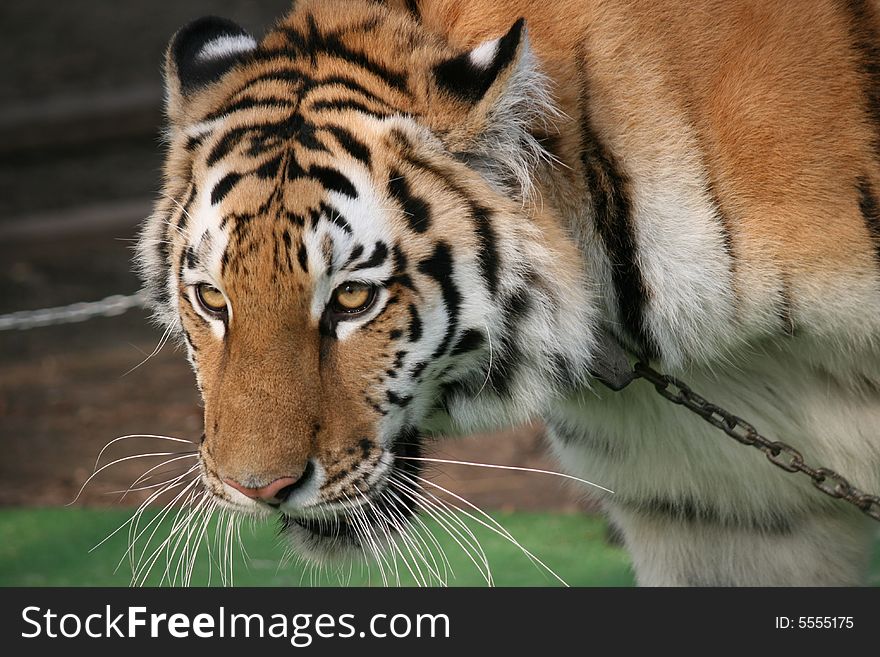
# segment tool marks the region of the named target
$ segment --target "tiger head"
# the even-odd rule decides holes
[[[204,403],[204,433],[200,447],[201,477],[209,493],[231,508],[255,514],[281,513],[287,532],[318,556],[362,544],[367,531],[386,536],[418,507],[419,456],[423,433],[447,418],[463,429],[497,427],[533,417],[551,399],[583,383],[594,346],[595,304],[575,245],[532,191],[546,158],[536,134],[555,118],[548,87],[530,50],[523,21],[467,51],[451,45],[407,18],[371,2],[304,1],[259,42],[234,23],[218,18],[200,19],[175,34],[166,56],[167,149],[163,193],[140,236],[138,264],[158,320],[185,344]]]

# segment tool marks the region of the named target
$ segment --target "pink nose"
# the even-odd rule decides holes
[[[284,501],[289,495],[298,480],[292,477],[282,477],[261,488],[249,488],[244,486],[230,478],[224,478],[224,482],[251,499],[259,499],[265,502],[272,503],[279,503]]]

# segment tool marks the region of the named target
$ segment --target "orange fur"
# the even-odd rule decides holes
[[[794,353],[808,369],[865,391],[880,379],[876,347],[880,329],[880,61],[878,4],[872,1],[698,0],[429,1],[303,0],[258,45],[209,84],[188,89],[181,79],[173,44],[167,56],[169,152],[165,170],[167,199],[159,202],[142,249],[160,240],[172,243],[160,266],[143,267],[163,284],[171,270],[176,307],[167,322],[182,324],[206,405],[203,453],[206,483],[217,496],[229,500],[224,478],[254,489],[304,472],[310,459],[321,460],[328,482],[349,481],[325,492],[325,501],[365,491],[360,471],[382,459],[381,426],[410,401],[394,386],[402,372],[413,377],[455,350],[452,341],[498,335],[504,349],[532,366],[554,392],[558,379],[571,378],[557,400],[584,386],[589,357],[600,358],[594,333],[604,329],[632,353],[679,371],[735,362],[759,347]],[[366,217],[381,215],[393,237],[395,268],[383,286],[390,309],[361,327],[355,339],[330,339],[316,304],[318,279],[300,259],[319,222],[334,223],[325,203],[336,186],[353,184],[339,170],[358,172]],[[184,265],[201,237],[191,224],[216,222],[228,244],[212,284],[223,291],[231,309],[223,330],[195,309]],[[402,366],[406,352],[395,341],[408,329],[409,308],[448,309],[434,320],[460,330],[427,361]],[[499,307],[492,319],[501,325],[452,326],[457,295],[463,305]],[[431,207],[431,225],[418,226],[392,184],[397,180]],[[529,324],[533,309],[557,331],[510,346],[515,323]],[[431,395],[458,384],[480,396],[491,376],[491,364],[473,380],[442,378],[455,364],[444,366]],[[506,419],[543,392],[498,395]],[[483,265],[482,286],[449,290],[448,281]],[[502,243],[494,255],[510,284],[500,294],[484,254]],[[489,70],[494,74],[478,95],[454,88]],[[310,253],[332,265],[334,245],[327,232]],[[440,247],[454,254],[456,270],[430,270]],[[442,67],[458,61],[458,77],[444,83]],[[528,155],[510,155],[510,136]],[[497,62],[505,39],[517,39]],[[487,136],[499,124],[511,134]]]

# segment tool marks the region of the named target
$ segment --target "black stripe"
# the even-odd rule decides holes
[[[320,206],[319,214],[323,214],[332,223],[350,235],[353,233],[352,229],[348,222],[337,209],[330,205],[322,202]]]
[[[292,109],[296,106],[292,98],[287,98],[275,96],[258,97],[250,96],[245,96],[229,105],[224,106],[201,119],[201,122],[208,122],[233,113],[257,108],[261,109]]]
[[[198,259],[197,255],[195,251],[191,245],[187,245],[184,252],[186,265],[188,269],[195,269],[198,264]]]
[[[418,233],[424,233],[430,227],[431,219],[429,204],[422,198],[412,194],[406,178],[396,169],[392,168],[389,174],[388,188],[390,196],[399,203],[407,219],[410,229]]]
[[[183,331],[185,338],[190,349],[194,352],[198,352],[199,350],[193,340],[191,334],[187,331],[185,327],[181,326],[181,330]]]
[[[678,499],[654,498],[622,501],[615,498],[615,502],[641,514],[654,517],[660,516],[667,522],[672,521],[690,525],[713,525],[728,529],[741,529],[768,534],[784,535],[792,533],[792,522],[788,515],[770,510],[762,517],[728,514],[716,508],[686,498]]]
[[[491,222],[489,211],[481,206],[474,206],[472,213],[479,245],[478,246],[477,256],[482,275],[492,296],[497,293],[500,266],[496,235]]]
[[[354,271],[381,266],[387,260],[388,252],[387,245],[381,241],[377,241],[374,246],[373,252],[368,260],[353,267],[350,271]]]
[[[323,128],[331,133],[337,140],[342,148],[350,155],[361,162],[369,169],[371,162],[371,156],[369,148],[362,142],[357,139],[347,130],[339,126],[323,126]]]
[[[262,165],[255,170],[255,174],[260,178],[265,180],[268,179],[274,179],[278,174],[278,173],[282,159],[282,155],[278,155],[262,164]]]
[[[279,244],[277,240],[272,240],[273,246],[273,265],[276,270],[281,270],[281,261]]]
[[[309,34],[305,36],[292,27],[284,27],[280,30],[287,36],[292,56],[308,56],[314,62],[319,54],[335,57],[355,65],[369,72],[381,80],[391,88],[408,94],[407,75],[401,72],[392,71],[383,65],[373,60],[366,54],[350,48],[341,42],[337,34],[321,34],[313,16],[308,16]]]
[[[405,254],[399,244],[395,244],[393,248],[393,265],[395,274],[405,274],[407,269],[408,261]]]
[[[417,309],[414,304],[409,304],[408,309],[409,313],[408,334],[410,342],[417,342],[421,339],[422,333],[422,323]]]
[[[483,345],[485,341],[484,333],[476,329],[466,329],[462,334],[450,352],[451,356],[456,356],[480,349]]]
[[[408,94],[408,77],[405,72],[392,71],[385,66],[373,60],[365,53],[354,50],[342,43],[336,34],[327,34],[322,37],[318,35],[318,28],[312,16],[309,16],[310,36],[313,45],[321,52],[342,59],[368,71],[385,82],[389,86],[397,90]]]
[[[292,239],[289,230],[285,229],[282,233],[282,237],[284,244],[284,249],[286,265],[286,271],[292,271],[293,267],[292,268],[291,256],[290,254],[292,246]]]
[[[343,266],[343,268],[347,267],[359,258],[360,258],[363,253],[363,244],[356,244],[350,253],[348,258],[346,262]]]
[[[412,378],[415,379],[419,378],[426,367],[427,367],[428,363],[424,361],[420,361],[412,368],[411,375]]]
[[[515,377],[516,372],[524,359],[524,355],[520,345],[518,327],[528,314],[532,304],[528,289],[523,288],[516,291],[502,300],[501,306],[503,310],[498,350],[487,376],[487,381],[494,392],[503,398],[509,396]]]
[[[266,123],[247,125],[234,128],[223,134],[221,138],[214,144],[206,159],[206,165],[210,167],[215,164],[229,153],[241,140],[246,135],[250,133],[255,133],[263,135],[276,132],[283,122],[272,122]]]
[[[305,220],[303,216],[285,209],[282,211],[282,215],[293,225],[299,227],[303,227],[305,224]]]
[[[301,101],[307,94],[315,90],[330,87],[341,87],[352,93],[356,93],[397,113],[403,112],[353,78],[342,74],[333,75],[323,78],[312,78],[304,72],[296,69],[283,69],[279,68],[253,78],[229,96],[234,97],[242,94],[252,87],[263,82],[298,83],[300,87],[290,98],[296,97]],[[263,53],[266,62],[266,55],[277,58],[276,66],[282,66],[290,63],[291,52],[286,50]]]
[[[318,181],[326,189],[340,193],[355,199],[359,197],[356,188],[346,176],[334,169],[327,167],[314,165],[309,168],[308,175]]]
[[[286,57],[283,57],[283,53],[276,54],[268,53],[264,53],[264,55],[273,56],[278,56],[279,61],[278,63],[279,67],[257,76],[249,79],[246,83],[234,91],[229,97],[238,96],[253,87],[264,82],[281,83],[302,83],[310,81],[310,77],[298,69],[280,68],[281,65],[290,63]]]
[[[196,136],[189,136],[184,146],[185,150],[191,152],[197,149],[202,143],[207,136],[211,134],[211,132],[207,132]]]
[[[347,99],[338,99],[334,100],[322,100],[316,101],[309,106],[309,110],[313,112],[318,112],[324,110],[348,111],[346,110],[356,111],[378,119],[384,119],[389,118],[391,114],[375,110],[358,101]]]
[[[399,147],[405,150],[402,154],[404,160],[409,164],[431,175],[456,195],[463,199],[470,209],[470,213],[473,219],[478,243],[477,257],[482,275],[491,294],[497,294],[500,272],[500,258],[497,241],[497,235],[492,224],[490,211],[471,198],[465,189],[458,185],[451,174],[434,166],[409,150],[411,147],[404,135],[393,133]]]
[[[406,270],[408,261],[404,253],[399,244],[395,244],[392,251],[393,263],[393,270],[394,274],[386,283],[387,286],[396,283],[414,290],[413,282]]]
[[[221,277],[226,275],[227,270],[230,263],[230,253],[228,249],[224,251],[221,260]]]
[[[399,396],[393,391],[389,390],[386,394],[387,399],[390,404],[395,405],[402,408],[407,406],[412,400],[412,396],[408,395]]]
[[[352,229],[349,224],[347,220],[340,214],[334,210],[331,214],[327,215],[332,223],[343,230],[345,232],[350,235],[353,233]]]
[[[408,11],[414,20],[420,21],[421,15],[419,5],[419,0],[406,0],[405,4]]]
[[[169,239],[169,234],[172,225],[171,222],[165,222],[166,224],[159,240],[156,241],[155,247],[159,261],[163,264],[162,272],[159,277],[148,282],[157,304],[164,304],[170,302],[170,294],[168,288],[169,278],[171,274],[172,257],[171,248],[171,243]]]
[[[850,13],[850,29],[853,45],[859,56],[858,66],[863,78],[863,92],[865,99],[865,110],[874,126],[874,136],[872,143],[876,155],[880,156],[880,34],[878,34],[876,16],[869,0],[849,0],[848,5]]]
[[[300,266],[304,273],[308,273],[308,261],[306,248],[303,241],[300,240],[297,251],[297,259]]]
[[[880,205],[870,182],[866,176],[862,176],[858,179],[859,207],[869,233],[874,244],[875,254],[875,258],[880,265]]]
[[[318,209],[309,209],[310,223],[310,229],[314,232],[322,216],[322,210]]]
[[[230,173],[225,176],[216,184],[211,193],[211,205],[216,205],[221,202],[238,182],[241,178],[241,175],[236,173]]]
[[[613,155],[600,140],[590,124],[588,91],[586,80],[582,80],[581,97],[582,116],[581,129],[581,159],[588,188],[592,201],[595,224],[611,266],[611,274],[621,323],[631,338],[635,340],[639,349],[646,356],[655,358],[658,354],[658,349],[646,330],[644,316],[644,308],[647,302],[648,292],[638,262],[631,205],[629,197],[630,182]]]
[[[187,198],[180,208],[179,214],[174,224],[182,231],[186,229],[190,217],[189,210],[196,197],[197,187],[193,184],[191,184]],[[166,239],[171,226],[166,229]]]
[[[303,118],[296,113],[277,120],[234,127],[227,132],[215,143],[206,160],[207,166],[211,166],[227,155],[238,144],[246,137],[250,137],[251,144],[246,153],[252,157],[258,155],[265,150],[278,145],[289,139],[307,140],[309,136],[300,134],[304,131],[308,131],[308,126],[304,126]]]
[[[308,149],[321,152],[329,152],[329,150],[323,142],[321,142],[317,135],[317,129],[313,124],[303,121],[295,136],[296,140],[303,146]]]
[[[177,266],[177,271],[178,281],[182,283],[186,267],[186,263],[188,254],[187,252],[187,248],[183,248],[180,252],[178,261]]]
[[[307,177],[307,173],[298,162],[292,152],[288,152],[288,155],[285,172],[285,180],[291,180]]]
[[[455,172],[441,168],[426,160],[414,152],[412,147],[405,135],[396,130],[392,130],[388,133],[394,140],[394,145],[402,151],[400,155],[406,163],[429,174],[440,182],[452,192],[463,200],[468,206],[473,215],[481,208],[476,200],[472,199],[465,188],[458,184]]]
[[[326,87],[335,86],[339,86],[344,88],[348,91],[360,94],[372,101],[387,107],[397,112],[401,111],[388,103],[386,100],[378,96],[374,91],[369,89],[356,80],[350,77],[342,75],[327,76],[329,77],[314,80],[310,86],[310,90]]]
[[[461,303],[461,296],[453,277],[454,273],[454,263],[449,245],[444,242],[438,242],[431,256],[418,262],[418,271],[434,279],[439,286],[448,315],[448,323],[444,337],[431,357],[436,358],[446,353],[457,330]]]
[[[777,312],[783,330],[787,335],[791,336],[795,334],[795,324],[793,314],[793,302],[791,290],[791,284],[787,275],[783,273],[781,279],[781,288],[779,292],[779,304],[777,308]]]

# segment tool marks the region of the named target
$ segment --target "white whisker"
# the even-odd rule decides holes
[[[124,491],[114,491],[123,493],[119,501],[121,502],[126,496],[130,492],[137,490],[152,488],[156,487],[160,484],[156,484],[142,488],[134,488],[134,486],[147,480],[151,472],[175,462],[185,459],[196,458],[198,453],[188,453],[183,455],[168,459],[157,465],[152,467],[146,471],[130,484],[129,488]],[[187,470],[185,474],[188,474],[198,469],[199,465],[195,464]]]
[[[542,561],[518,542],[503,526],[481,509],[466,499],[439,485],[417,475],[412,475],[418,480],[437,489],[450,496],[460,501],[484,517],[490,524],[471,514],[463,509],[459,508],[460,512],[493,532],[506,539],[518,548],[527,556],[565,586],[569,586],[560,576]]]
[[[389,480],[390,484],[396,486],[402,493],[408,497],[440,525],[471,561],[489,586],[493,586],[493,578],[486,555],[476,537],[466,524],[436,502],[443,502],[434,496],[434,501],[430,500],[420,491],[410,483],[395,477]],[[458,527],[463,528],[468,535],[467,537]],[[478,558],[482,563],[478,563]]]
[[[441,459],[425,457],[411,457],[402,455],[396,457],[401,459],[427,462],[470,466],[504,470],[527,472],[539,474],[550,475],[571,480],[591,486],[613,494],[614,491],[600,485],[581,478],[563,473],[535,468],[497,464],[492,464],[446,459]]]
[[[106,469],[119,463],[135,459],[142,458],[165,456],[171,456],[181,454],[181,452],[155,452],[157,453],[152,453],[133,455],[117,459],[103,466],[92,473],[84,483],[73,500],[65,506],[71,506],[77,501],[88,484],[99,474]]]
[[[196,444],[192,441],[174,437],[152,434],[130,434],[118,437],[110,441],[100,450],[93,469],[97,468],[101,458],[105,451],[111,446],[119,441],[137,438],[159,439],[183,443]]]
[[[184,472],[176,474],[171,478],[163,481],[147,485],[136,487],[130,487],[126,489],[121,489],[107,492],[108,495],[117,494],[123,494],[119,501],[121,501],[129,493],[158,488],[169,483],[176,481],[180,478],[194,472],[198,469],[199,465],[194,465]],[[160,474],[172,474],[171,470]]]
[[[153,351],[146,357],[136,365],[124,373],[122,377],[127,376],[158,354],[167,342],[170,337],[173,328],[170,325],[165,331]]]

